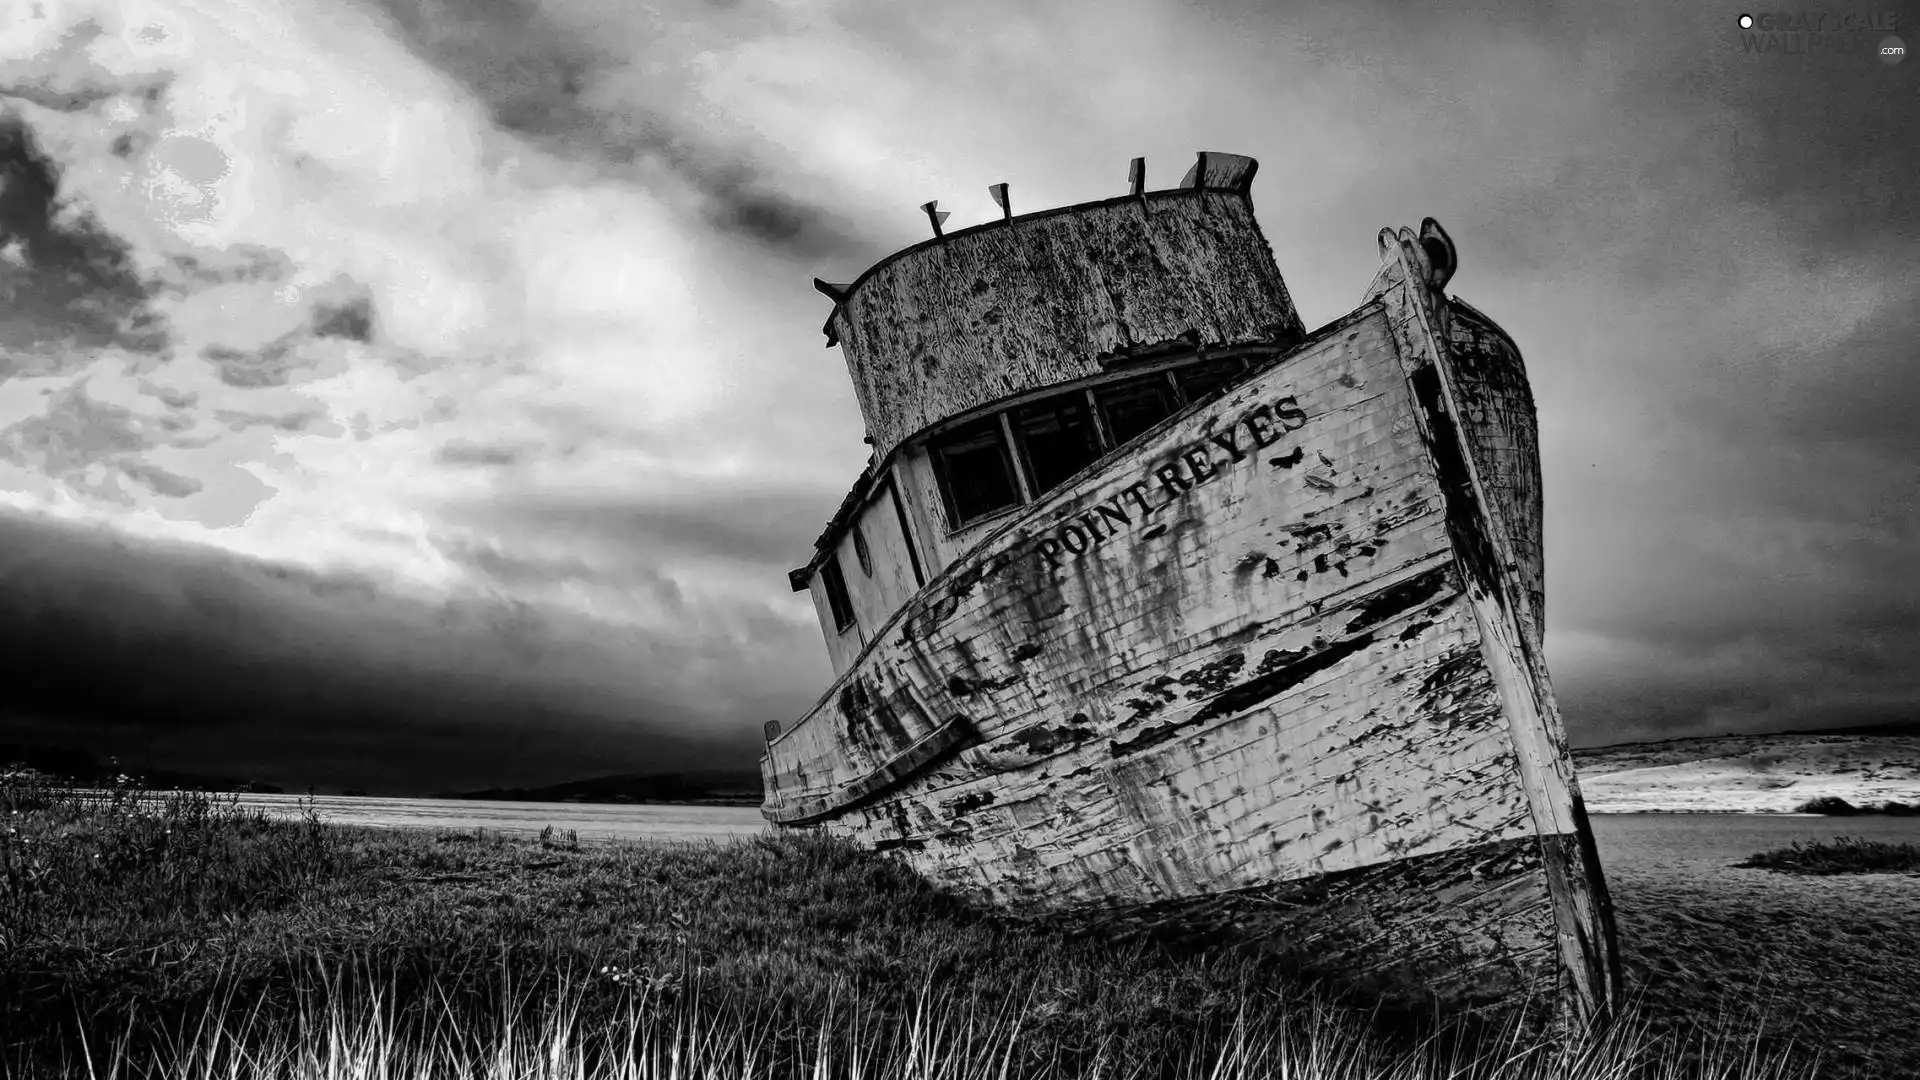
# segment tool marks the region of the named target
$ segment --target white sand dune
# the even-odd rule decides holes
[[[1809,800],[1833,795],[1857,806],[1889,802],[1920,803],[1920,734],[1790,733],[1679,739],[1575,750],[1575,759],[1587,808],[1595,813],[1676,812],[1791,812]]]

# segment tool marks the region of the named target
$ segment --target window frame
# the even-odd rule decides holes
[[[950,535],[1029,503],[1032,499],[1026,477],[1020,468],[1013,451],[1011,431],[1006,408],[950,426],[929,437],[924,447],[931,464]],[[1002,468],[1012,495],[1012,501],[963,519],[959,511],[943,443],[954,441],[957,433],[969,432],[975,428],[991,428]]]
[[[1216,397],[1248,374],[1248,358],[1242,354],[1194,361],[1168,370],[1181,409]],[[1190,395],[1181,376],[1205,368],[1228,371],[1230,366],[1230,372],[1226,379],[1213,389],[1195,397]]]
[[[1197,356],[1150,371],[1138,372],[1081,386],[1076,390],[1052,390],[994,408],[930,433],[920,443],[920,451],[927,456],[950,536],[1034,502],[1047,492],[1037,491],[1024,436],[1014,427],[1013,414],[1018,410],[1076,396],[1086,416],[1096,448],[1095,456],[1075,470],[1076,474],[1112,455],[1139,435],[1194,404],[1214,398],[1225,389],[1283,357],[1284,352],[1253,350],[1203,359]],[[942,445],[959,431],[997,426],[996,441],[1002,468],[1014,495],[1011,502],[962,520],[958,513],[950,474]],[[1168,412],[1126,440],[1116,438],[1100,396],[1105,392],[1158,385]],[[1190,400],[1179,376],[1183,371],[1217,365],[1234,368],[1224,384]]]
[[[1019,466],[1024,472],[1031,498],[1037,498],[1049,492],[1074,475],[1103,459],[1111,450],[1103,436],[1103,425],[1096,420],[1097,406],[1090,399],[1086,388],[1047,395],[1011,406],[1001,412],[1007,417],[1008,427]],[[1018,412],[1052,405],[1056,409],[1070,404],[1078,409],[1090,441],[1091,456],[1056,481],[1053,486],[1042,488],[1029,448],[1027,434],[1014,417]]]
[[[838,550],[830,551],[819,569],[823,589],[827,597],[830,618],[834,621],[836,633],[844,633],[857,623],[857,617],[838,557]]]
[[[1100,428],[1110,441],[1103,454],[1111,453],[1126,445],[1143,433],[1177,413],[1184,407],[1179,388],[1172,375],[1172,368],[1087,388],[1100,419]],[[1170,406],[1164,414],[1143,428],[1124,439],[1114,434],[1111,420],[1106,414],[1106,405],[1099,400],[1102,393],[1124,390],[1130,391],[1157,383],[1166,403]]]

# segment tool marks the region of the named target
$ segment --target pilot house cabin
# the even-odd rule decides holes
[[[797,586],[811,589],[836,674],[845,670],[873,633],[936,573],[1002,520],[1187,406],[1211,399],[1238,377],[1278,355],[1273,348],[1248,348],[1205,360],[1192,355],[1135,364],[1000,401],[939,424],[899,447],[889,470],[868,470],[818,541],[815,562],[792,575]]]

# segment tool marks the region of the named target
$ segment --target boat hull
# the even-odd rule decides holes
[[[1510,407],[1519,358],[1456,365],[1447,309],[1415,248],[1396,241],[1370,303],[1213,401],[1188,409],[1030,507],[936,577],[894,617],[809,715],[771,740],[764,764],[770,820],[825,829],[904,856],[929,879],[1019,914],[1089,916],[1107,925],[1271,948],[1388,1003],[1488,1007],[1530,1000],[1569,1016],[1599,1016],[1619,989],[1610,911],[1539,652],[1537,470],[1528,493],[1524,444]]]

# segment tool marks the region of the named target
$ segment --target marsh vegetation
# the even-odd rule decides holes
[[[1920,845],[1845,837],[1838,837],[1831,841],[1796,842],[1786,848],[1759,853],[1736,865],[1741,868],[1757,868],[1797,874],[1824,875],[1859,873],[1920,873]]]
[[[1144,940],[1119,947],[1090,935],[992,918],[932,889],[894,860],[805,836],[720,845],[594,844],[558,832],[535,838],[343,828],[316,819],[276,820],[215,797],[116,789],[86,794],[11,782],[0,796],[0,1071],[8,1076],[473,1077],[1186,1077],[1792,1077],[1815,1073],[1744,999],[1676,1003],[1647,998],[1608,1036],[1575,1046],[1532,1046],[1512,1035],[1475,1043],[1447,1029],[1386,1028],[1352,1005],[1292,982],[1258,955],[1189,953]]]
[[[1803,802],[1794,808],[1796,813],[1809,813],[1833,816],[1853,816],[1863,814],[1883,814],[1895,816],[1920,816],[1920,803],[1907,803],[1894,800],[1888,800],[1877,804],[1869,803],[1858,806],[1839,796],[1824,796]]]

